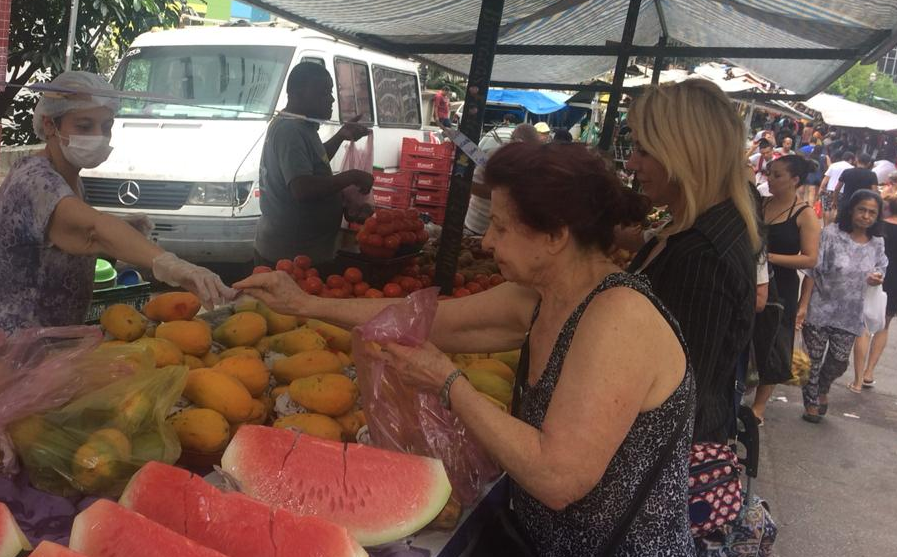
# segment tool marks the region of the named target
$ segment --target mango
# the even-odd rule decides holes
[[[336,355],[326,350],[319,349],[300,353],[275,361],[273,367],[273,376],[281,383],[289,383],[300,378],[321,374],[339,374],[342,369],[342,364]]]
[[[497,359],[489,359],[481,359],[473,360],[469,365],[464,368],[464,371],[486,371],[494,374],[500,377],[512,385],[515,380],[515,371],[503,362]]]
[[[476,390],[493,398],[506,406],[510,405],[512,397],[512,388],[511,384],[490,371],[476,370],[471,371],[464,371],[464,374]]]
[[[253,405],[252,413],[245,423],[255,425],[262,425],[267,421],[268,413],[266,402],[259,399],[253,399],[252,403]]]
[[[278,419],[274,422],[273,427],[286,429],[289,428],[295,429],[313,436],[334,441],[342,441],[343,430],[339,423],[333,419],[324,415],[309,413],[300,413]]]
[[[451,359],[461,368],[465,368],[469,365],[475,360],[484,358],[486,356],[479,354],[473,354],[459,353],[454,355]]]
[[[169,340],[180,348],[183,353],[195,356],[202,356],[210,350],[212,340],[209,326],[206,322],[198,320],[190,321],[170,321],[162,323],[157,327],[155,338]]]
[[[502,411],[508,413],[508,406],[496,399],[484,393],[480,392],[479,394],[485,399],[494,405]]]
[[[304,326],[295,330],[273,336],[270,342],[270,351],[276,352],[290,356],[304,352],[327,349],[327,342],[316,332]]]
[[[149,350],[152,354],[157,368],[165,367],[171,365],[179,365],[183,364],[184,356],[180,348],[169,340],[158,338],[143,337],[131,343]]]
[[[31,415],[10,424],[7,429],[13,443],[19,454],[24,454],[30,451],[33,446],[42,439],[50,426],[46,424],[43,418],[37,415]]]
[[[113,424],[115,428],[122,431],[127,434],[131,434],[141,429],[143,425],[151,416],[154,409],[152,400],[144,393],[139,391],[130,394],[116,406],[114,413]]]
[[[291,398],[296,402],[309,411],[333,417],[340,416],[351,410],[360,395],[356,384],[346,376],[340,374],[328,373],[297,379],[291,383],[289,391]]]
[[[256,349],[252,347],[238,346],[239,347],[230,348],[223,351],[218,354],[218,359],[224,359],[236,356],[250,356],[260,360],[262,359],[260,352]]]
[[[330,349],[346,353],[351,353],[352,347],[350,331],[341,328],[316,319],[308,319],[305,326],[319,334],[327,343]]]
[[[121,471],[123,462],[118,453],[117,449],[103,442],[94,441],[83,444],[74,453],[71,465],[72,478],[74,483],[83,493],[98,493],[110,485],[117,477]]]
[[[234,312],[238,313],[248,311],[257,312],[260,302],[256,299],[248,295],[244,295],[235,300],[233,304]]]
[[[105,428],[96,431],[88,437],[87,442],[89,444],[105,443],[115,449],[118,455],[120,460],[125,461],[129,460],[131,456],[131,443],[127,436],[119,430],[114,428]]]
[[[352,412],[347,412],[347,413],[337,417],[335,419],[343,429],[344,439],[349,442],[355,442],[358,430],[364,425],[362,421],[359,417],[357,411]]]
[[[184,355],[184,364],[188,366],[189,369],[198,369],[203,367],[207,367],[203,360],[196,356],[190,355]]]
[[[295,316],[281,314],[273,311],[261,302],[258,302],[256,312],[263,317],[266,321],[268,329],[268,334],[272,335],[282,333],[293,330],[299,325],[300,319]]]
[[[102,314],[100,318],[100,323],[104,330],[116,339],[129,342],[137,339],[143,336],[146,330],[146,319],[137,310],[130,306],[123,304],[114,304],[106,309]]]
[[[201,302],[197,296],[188,292],[169,292],[157,296],[151,299],[143,308],[144,313],[149,319],[160,322],[180,320],[192,320],[201,308]]]
[[[489,354],[489,358],[501,361],[510,367],[515,373],[518,367],[521,353],[520,349],[510,351]]]
[[[204,408],[191,408],[182,411],[169,418],[168,421],[175,431],[183,449],[206,454],[213,453],[224,450],[230,439],[231,430],[230,425],[223,415],[213,410]]]
[[[202,362],[205,364],[205,367],[211,367],[220,361],[221,357],[217,354],[213,352],[208,352],[201,357]]]
[[[252,346],[259,342],[267,333],[267,324],[265,320],[261,315],[251,312],[242,312],[229,317],[223,324],[216,328],[213,334],[214,340],[230,348],[237,346]]]
[[[337,350],[336,354],[340,361],[343,367],[348,367],[354,365],[354,361],[351,355]]]
[[[234,356],[220,360],[212,369],[238,379],[246,388],[253,397],[257,397],[263,393],[269,385],[270,373],[264,362],[257,358],[250,356]]]
[[[285,393],[289,393],[289,384],[279,385],[273,388],[271,392],[271,397],[276,401],[279,396]]]
[[[227,421],[233,423],[241,423],[248,419],[252,412],[252,397],[243,384],[235,378],[207,367],[189,371],[183,395],[199,407],[214,410],[224,416]]]

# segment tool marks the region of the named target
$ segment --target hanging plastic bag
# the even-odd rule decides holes
[[[864,319],[867,330],[870,334],[874,334],[884,329],[886,321],[887,295],[880,284],[876,286],[867,286],[864,295]]]
[[[106,370],[115,381],[89,391],[61,407],[42,413],[33,413],[8,425],[8,432],[28,474],[31,484],[40,490],[63,496],[86,494],[115,497],[120,494],[130,477],[145,463],[152,460],[174,463],[180,455],[180,446],[176,435],[166,420],[169,411],[180,396],[186,382],[187,370],[186,366],[173,366],[157,369],[149,352],[134,346],[105,347],[88,355],[73,367],[85,370],[88,363]],[[127,369],[122,373],[108,371]]]
[[[453,488],[453,497],[464,506],[472,504],[488,484],[501,472],[456,415],[442,407],[436,394],[422,392],[404,383],[397,372],[378,356],[379,349],[372,342],[380,345],[393,342],[408,346],[418,346],[428,338],[436,312],[438,289],[429,288],[411,294],[405,301],[388,307],[363,326],[355,328],[353,332],[353,347],[363,407],[372,441],[377,447],[428,456],[442,460]]]
[[[784,384],[795,386],[804,386],[808,381],[811,362],[803,342],[801,332],[796,330],[795,344],[792,354],[792,365],[791,370],[792,376],[790,380]]]
[[[348,142],[341,167],[341,173],[350,170],[361,170],[371,174],[373,170],[373,131],[370,131],[366,137],[354,142]],[[342,190],[344,213],[345,221],[361,223],[373,213],[373,197],[371,193],[363,194],[356,185],[352,185]],[[359,147],[358,142],[364,142],[364,147]]]

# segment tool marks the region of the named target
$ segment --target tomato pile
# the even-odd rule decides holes
[[[386,259],[394,257],[402,245],[419,246],[425,243],[429,237],[420,218],[419,212],[413,209],[378,209],[374,215],[365,220],[364,226],[358,233],[356,238],[361,252],[371,257]]]

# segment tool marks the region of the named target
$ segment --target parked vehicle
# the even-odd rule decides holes
[[[416,63],[358,47],[307,29],[232,27],[196,27],[143,34],[132,43],[111,80],[117,89],[174,99],[171,104],[134,98],[124,99],[112,133],[113,153],[103,165],[82,173],[87,199],[94,207],[113,213],[144,212],[156,225],[152,236],[161,246],[191,261],[241,263],[251,260],[257,222],[260,215],[258,179],[260,157],[267,126],[276,109],[286,106],[285,80],[291,68],[302,60],[324,64],[334,78],[334,115],[319,131],[325,141],[344,123],[360,113],[362,122],[374,128],[374,165],[388,169],[397,167],[402,137],[423,138],[419,81]],[[331,162],[334,170],[340,170],[343,148]]]

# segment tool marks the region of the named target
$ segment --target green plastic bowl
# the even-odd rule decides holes
[[[113,266],[108,261],[98,258],[96,261],[95,268],[94,289],[109,287],[113,286],[117,277],[117,273]]]

